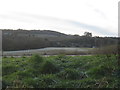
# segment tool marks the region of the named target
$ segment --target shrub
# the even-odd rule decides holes
[[[26,78],[29,77],[33,77],[32,73],[28,71],[18,71],[17,74],[20,79]]]
[[[43,61],[43,57],[36,54],[34,55],[30,58],[31,63],[41,63]]]
[[[50,88],[51,86],[53,88],[55,85],[56,84],[59,82],[58,79],[56,79],[55,75],[51,74],[47,74],[45,75],[41,75],[39,79],[39,87],[45,88],[48,87]]]
[[[35,69],[40,67],[40,65],[43,61],[43,57],[40,56],[36,54],[37,55],[33,55],[30,59],[29,62],[33,69],[34,67]]]
[[[37,88],[38,86],[38,80],[34,80],[34,78],[28,77],[26,78],[24,78],[23,83],[24,81],[24,85],[28,86],[30,88]]]
[[[26,56],[22,56],[22,58],[26,58]]]
[[[90,74],[94,77],[102,77],[106,75],[106,76],[109,75],[110,76],[112,74],[113,68],[107,65],[100,65],[96,67],[91,69],[89,74]]]
[[[61,54],[59,55],[54,59],[58,62],[61,63],[67,63],[69,59],[66,55],[62,54]]]
[[[57,76],[63,79],[68,79],[75,80],[84,78],[84,74],[79,72],[80,71],[73,69],[67,68],[56,75],[59,75]]]
[[[2,75],[6,75],[16,72],[18,68],[11,64],[7,64],[9,65],[3,65],[2,68],[2,72],[3,70]]]
[[[2,87],[6,88],[8,86],[12,86],[13,82],[16,78],[17,77],[16,73],[10,73],[12,74],[4,75],[2,76],[2,80],[3,84]]]
[[[61,60],[66,58],[67,57],[63,54],[59,54],[56,58],[56,60]]]
[[[31,77],[27,78],[24,79],[25,85],[30,87],[37,88],[47,88],[50,87],[48,88],[52,87],[53,88],[56,83],[57,85],[58,80],[56,79],[55,75],[51,74],[45,74],[47,75],[42,74],[38,77],[30,78]]]
[[[95,49],[93,53],[96,54],[100,55],[99,54],[105,55],[109,57],[112,55],[117,55],[118,53],[118,47],[120,47],[120,46],[116,45],[109,45],[111,46],[100,47],[102,48]]]
[[[52,62],[47,60],[45,63],[44,62],[41,68],[41,72],[47,74],[55,73],[59,71],[59,67]]]

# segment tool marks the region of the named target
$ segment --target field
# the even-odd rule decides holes
[[[68,56],[61,54],[62,55],[44,57],[36,54],[30,57],[24,57],[26,56],[20,57],[3,57],[3,68],[2,76],[3,74],[3,79],[2,84],[3,82],[3,88],[113,88],[118,87],[120,86],[119,83],[120,79],[119,78],[120,72],[118,72],[117,60],[117,56],[115,55],[108,56],[104,55],[100,55],[84,56]]]

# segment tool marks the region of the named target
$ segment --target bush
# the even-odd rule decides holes
[[[33,69],[34,67],[36,69],[37,67],[38,69],[40,65],[43,61],[43,57],[40,56],[36,54],[37,55],[33,55],[30,59],[29,62]]]
[[[12,74],[4,75],[2,76],[2,80],[3,84],[2,87],[6,88],[8,86],[12,86],[13,85],[13,81],[16,79],[17,75],[16,73],[10,73]]]
[[[43,57],[36,54],[34,55],[30,58],[31,63],[41,63],[43,61]]]
[[[24,83],[24,84],[30,88],[37,88],[38,86],[38,80],[33,79],[35,78],[28,77],[26,79],[25,77],[23,81]]]
[[[64,63],[68,63],[69,59],[68,56],[64,55],[65,54],[62,54],[58,55],[55,59],[56,62],[59,62],[59,64],[62,63],[60,64]]]
[[[7,64],[9,65],[3,65],[2,68],[2,72],[3,70],[2,75],[7,75],[15,72],[19,69],[18,68],[11,64]]]
[[[100,47],[102,48],[95,49],[93,53],[96,54],[100,55],[98,54],[100,54],[108,56],[108,57],[112,55],[117,55],[118,53],[118,47],[120,47],[120,46],[116,45],[109,45],[111,46]]]
[[[45,75],[41,75],[39,81],[39,87],[46,88],[46,87],[53,88],[55,85],[56,84],[59,82],[56,78],[55,75],[51,74],[47,74]]]
[[[98,78],[101,77],[109,75],[110,76],[112,74],[113,68],[107,65],[101,65],[97,67],[96,67],[92,69],[91,69],[89,74],[92,75],[92,76],[97,78],[98,76]]]
[[[80,71],[73,69],[67,68],[56,75],[59,75],[57,76],[63,79],[66,79],[75,80],[84,78],[84,74],[79,72]]]
[[[25,85],[30,87],[37,88],[47,88],[50,87],[48,88],[52,87],[52,89],[54,85],[57,84],[58,80],[56,79],[55,75],[51,74],[47,74],[45,75],[43,74],[38,77],[30,78],[31,77],[27,78],[24,79]]]
[[[26,56],[22,56],[22,58],[26,58]]]
[[[56,60],[59,60],[66,59],[66,56],[63,54],[59,54],[56,58]]]
[[[44,62],[41,68],[41,72],[45,74],[49,74],[56,73],[59,71],[59,67],[52,62],[47,60],[45,63]]]
[[[16,73],[20,79],[26,78],[29,77],[33,77],[32,73],[28,71],[19,71]]]

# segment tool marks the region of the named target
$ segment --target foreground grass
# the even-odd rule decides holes
[[[107,55],[87,56],[67,56],[63,55],[44,57],[36,55],[35,55],[31,57],[22,57],[18,58],[10,57],[9,58],[5,57],[3,59],[3,82],[3,88],[9,87],[10,88],[89,88],[110,88],[119,87],[119,73],[117,63],[117,59],[115,55],[111,55],[110,57],[105,56]]]

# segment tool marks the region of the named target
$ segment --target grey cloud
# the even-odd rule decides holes
[[[71,23],[76,26],[79,27],[80,27],[91,30],[92,31],[105,35],[118,35],[115,33],[106,31],[106,29],[96,26],[86,24],[74,21],[69,21],[69,23]]]
[[[31,19],[42,20],[40,19],[45,20],[49,20],[54,21],[52,20],[57,21],[63,21],[65,19],[61,19],[49,16],[44,16],[36,14],[29,13],[17,12],[13,12],[17,15],[21,15],[19,16],[26,17]]]
[[[25,23],[33,22],[31,20],[26,18],[19,15],[10,14],[8,15],[4,14],[0,14],[0,18],[6,20],[10,20],[20,22],[27,22]],[[12,23],[12,22],[11,21],[11,23]]]
[[[94,32],[99,33],[103,35],[112,35],[113,37],[113,35],[117,36],[117,34],[112,32],[109,32],[105,29],[100,27],[87,24],[75,21],[61,19],[53,17],[48,16],[44,16],[33,14],[26,13],[14,12],[14,15],[18,16],[16,17],[12,16],[8,16],[2,15],[3,18],[7,18],[6,17],[10,19],[14,19],[19,21],[32,23],[32,21],[37,20],[47,20],[52,22],[53,21],[55,22],[53,23],[58,22],[65,22],[69,24],[72,24],[73,26],[80,27],[81,29],[81,27],[89,30]],[[100,12],[99,10],[98,12]],[[1,14],[0,16],[1,18]]]

